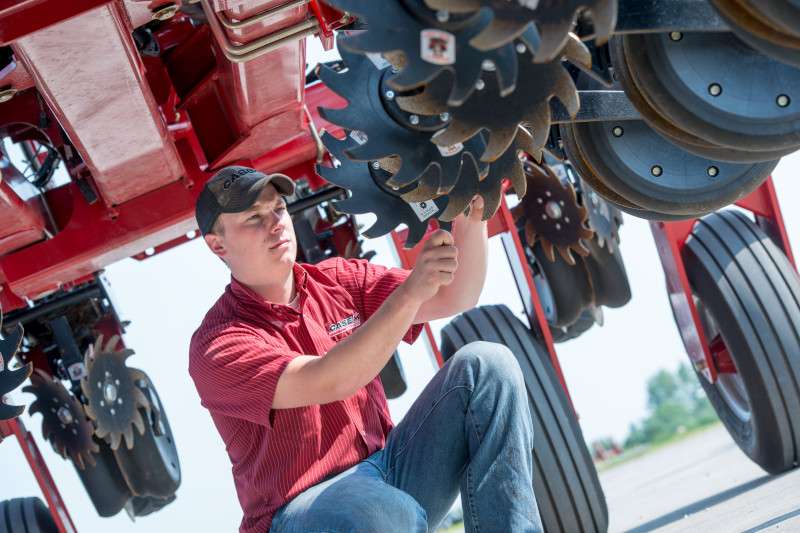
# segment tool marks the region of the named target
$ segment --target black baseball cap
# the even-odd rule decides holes
[[[294,193],[295,187],[294,181],[286,175],[278,173],[265,174],[249,167],[237,166],[228,166],[217,172],[205,185],[196,202],[196,219],[202,235],[209,234],[220,213],[232,213],[243,212],[253,205],[266,185],[271,182],[278,192],[286,197]]]

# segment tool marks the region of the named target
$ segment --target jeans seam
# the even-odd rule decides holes
[[[403,447],[390,457],[391,462],[387,469],[387,477],[390,475],[393,469],[392,463],[404,453],[409,445],[431,414],[446,397],[452,392],[458,389],[466,389],[471,393],[474,391],[469,386],[463,385],[458,385],[449,389],[440,396],[428,410],[423,418],[419,423],[416,429],[408,438]]]
[[[474,501],[472,476],[471,461],[470,457],[470,465],[469,463],[466,470],[467,478],[467,496],[469,512],[472,519],[473,526],[473,530],[477,533],[480,531],[480,527]],[[480,432],[474,422],[474,417],[471,410],[468,405],[466,416],[470,419],[470,425],[475,433],[480,444],[481,439]]]

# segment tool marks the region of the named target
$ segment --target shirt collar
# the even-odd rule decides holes
[[[307,293],[308,273],[300,264],[296,263],[293,266],[293,275],[295,279],[295,289],[299,296],[297,310],[287,305],[270,302],[266,300],[248,286],[237,279],[231,273],[231,280],[230,284],[231,290],[238,303],[254,304],[270,311],[284,313],[292,313],[299,314],[302,309]]]

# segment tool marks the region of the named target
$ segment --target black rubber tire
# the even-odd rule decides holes
[[[504,344],[514,353],[522,369],[528,394],[534,429],[534,476],[533,487],[546,533],[605,532],[608,528],[608,511],[602,488],[574,412],[554,371],[547,351],[534,337],[527,327],[503,305],[478,307],[459,316],[442,330],[442,354],[445,359],[452,357],[456,350],[473,341],[483,340]]]
[[[407,384],[401,362],[397,351],[395,351],[392,356],[379,374],[384,390],[387,399],[395,399],[401,396],[407,389]]]
[[[0,501],[0,533],[57,533],[58,529],[47,507],[39,497],[23,497]]]
[[[692,290],[716,323],[743,382],[750,409],[749,421],[738,418],[714,386],[701,379],[710,401],[733,438],[745,454],[769,473],[779,473],[797,466],[800,452],[800,279],[784,254],[766,234],[741,212],[729,210],[709,215],[699,221],[688,240],[684,261]]]
[[[153,383],[145,374],[146,382],[143,386],[136,382],[151,402],[159,405],[161,420],[163,424],[163,434],[157,434],[153,426],[152,420],[144,409],[139,409],[145,421],[145,432],[142,436],[134,428],[134,446],[130,451],[123,443],[114,453],[121,471],[133,494],[137,496],[151,496],[159,498],[169,498],[177,491],[181,481],[180,463],[177,450],[166,413]]]
[[[591,254],[584,259],[589,274],[594,293],[594,302],[596,306],[604,305],[611,308],[618,308],[627,304],[631,298],[631,290],[619,247],[612,254],[606,246],[601,247],[594,238],[586,242]]]
[[[597,323],[591,309],[585,309],[574,323],[564,328],[551,327],[551,333],[554,343],[562,343],[577,338],[590,329]]]
[[[555,308],[553,312],[554,320],[549,320],[550,326],[565,327],[575,322],[585,308],[592,304],[594,296],[588,271],[583,258],[573,253],[576,262],[575,266],[567,264],[557,253],[555,261],[551,262],[545,255],[541,246],[537,241],[532,250],[535,262],[528,262],[535,276],[538,272],[550,288],[553,304]]]
[[[99,453],[93,455],[95,463],[94,467],[87,462],[85,470],[81,470],[76,466],[76,471],[84,486],[99,516],[104,517],[112,517],[121,511],[132,496],[131,492],[120,470],[112,450],[107,442],[94,438],[95,442],[100,448]]]

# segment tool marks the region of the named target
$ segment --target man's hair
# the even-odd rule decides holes
[[[225,232],[224,227],[221,220],[218,218],[214,223],[209,233],[212,233],[217,235],[224,236]]]

